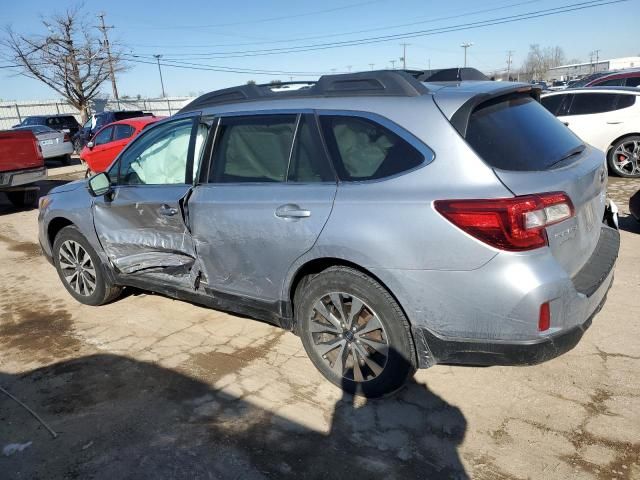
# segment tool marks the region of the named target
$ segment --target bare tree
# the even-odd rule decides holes
[[[559,46],[542,48],[537,44],[532,44],[522,67],[522,71],[525,75],[527,80],[541,80],[549,69],[564,64],[566,59],[563,49]]]
[[[110,77],[109,58],[101,42],[91,31],[92,27],[85,22],[79,8],[72,8],[63,13],[41,21],[48,33],[44,35],[32,36],[20,35],[7,26],[5,38],[1,42],[10,53],[8,58],[21,67],[21,74],[41,81],[65,98],[69,103],[80,111],[84,123],[88,116],[89,102],[98,95],[100,86]],[[112,50],[111,55],[115,73],[123,71],[126,67],[119,52]]]

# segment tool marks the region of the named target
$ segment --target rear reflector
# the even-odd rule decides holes
[[[541,305],[540,310],[538,328],[539,331],[545,331],[550,328],[551,320],[550,307],[548,302],[546,302]]]
[[[439,200],[434,202],[435,209],[454,225],[481,241],[500,249],[510,251],[524,251],[542,247],[548,245],[545,227],[565,220],[574,216],[574,208],[568,196],[563,191],[533,195],[519,196],[511,198],[480,200]]]

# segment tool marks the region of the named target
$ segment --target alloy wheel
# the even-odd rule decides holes
[[[364,382],[372,380],[380,375],[386,366],[389,355],[389,340],[383,325],[376,313],[358,297],[343,292],[334,292],[326,295],[315,303],[312,310],[309,325],[313,348],[335,374],[356,382]]]
[[[636,140],[630,140],[620,144],[613,153],[613,165],[616,171],[624,175],[640,176],[640,141]]]
[[[81,244],[73,240],[66,240],[60,247],[58,257],[59,264],[64,278],[68,285],[78,294],[84,296],[90,296],[95,292],[97,282],[95,266],[93,264],[90,256]]]

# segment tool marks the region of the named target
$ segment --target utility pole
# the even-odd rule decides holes
[[[600,50],[598,49],[594,51],[596,58],[595,69],[594,69],[596,73],[598,71],[599,55]]]
[[[507,52],[507,81],[510,81],[510,74],[512,62],[512,58],[514,51],[510,50],[508,51]]]
[[[464,66],[466,69],[467,65],[467,49],[472,46],[473,46],[473,43],[467,42],[464,43],[460,45],[464,50]]]
[[[589,53],[590,57],[590,73],[593,73],[594,68],[593,61],[594,53],[593,51]]]
[[[401,59],[403,63],[403,69],[406,70],[406,47],[410,45],[411,44],[406,43],[402,43],[400,44],[403,48],[403,54],[401,58]]]
[[[349,73],[350,71],[351,73],[352,66],[353,65],[347,65],[346,67]]]
[[[392,69],[395,69],[395,64],[396,60],[395,59],[391,59],[393,60],[390,60],[390,62],[392,65]]]
[[[103,45],[106,50],[110,72],[110,76],[112,85],[112,89],[115,100],[119,100],[119,98],[116,81],[113,64],[113,61],[110,49],[110,46],[107,33],[107,30],[115,27],[111,26],[106,26],[104,20],[105,13],[101,13],[96,16],[101,19],[101,25],[97,27],[103,34],[104,39],[103,41]]]
[[[429,57],[428,62],[428,70],[431,70],[431,60]]]
[[[369,63],[370,68],[372,71],[374,67],[374,63]]]
[[[156,58],[158,67],[161,84],[162,92],[162,97],[164,98],[166,97],[163,80],[161,68],[160,59],[163,56],[159,54],[155,54],[154,57]]]

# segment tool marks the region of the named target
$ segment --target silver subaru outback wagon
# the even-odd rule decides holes
[[[295,88],[248,85],[204,94],[171,118],[154,125],[129,144],[105,173],[53,189],[40,203],[39,234],[44,255],[54,264],[67,291],[82,304],[99,305],[115,300],[124,287],[135,287],[249,316],[281,326],[299,335],[312,362],[327,379],[348,391],[374,397],[399,388],[414,371],[438,363],[489,364],[536,364],[574,348],[602,305],[611,284],[619,246],[619,233],[604,223],[607,179],[604,153],[585,144],[538,103],[539,92],[529,85],[483,81],[422,82],[405,71],[383,71],[321,77],[317,82]]]

